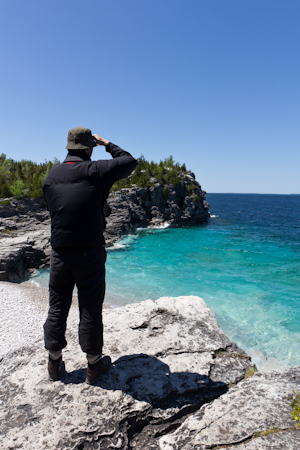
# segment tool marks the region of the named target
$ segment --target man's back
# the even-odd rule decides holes
[[[68,155],[65,161],[61,164],[52,168],[49,173],[43,186],[44,194],[51,217],[51,244],[53,248],[76,246],[99,246],[104,245],[103,231],[105,230],[105,221],[103,213],[103,208],[111,186],[117,180],[130,174],[136,165],[136,161],[129,154],[113,144],[110,144],[109,150],[112,155],[120,154],[111,160],[91,161],[87,155],[79,151],[75,155]]]

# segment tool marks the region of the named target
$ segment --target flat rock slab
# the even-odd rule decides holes
[[[95,386],[85,385],[86,365],[85,356],[79,348],[76,327],[72,323],[67,335],[68,345],[64,352],[65,369],[59,382],[48,382],[46,371],[46,353],[41,339],[35,344],[4,355],[0,364],[1,402],[0,417],[3,448],[10,449],[24,448],[37,449],[96,449],[117,448],[121,449],[138,448],[159,448],[159,437],[179,427],[184,422],[187,415],[197,412],[202,405],[228,391],[228,383],[237,383],[244,378],[246,370],[254,367],[247,355],[226,337],[216,321],[213,313],[199,297],[165,297],[154,302],[150,300],[117,309],[104,311],[105,353],[110,354],[114,363],[109,373],[103,376]]]
[[[291,430],[287,432],[278,432],[269,434],[269,435],[256,438],[244,444],[227,447],[227,450],[300,450],[300,430]]]
[[[288,398],[295,391],[300,390],[300,366],[283,371],[273,371],[266,373],[257,373],[252,377],[241,382],[212,403],[204,405],[194,414],[185,420],[183,424],[172,434],[161,438],[159,444],[159,450],[185,450],[196,449],[200,450],[225,448],[243,450],[275,449],[280,450],[299,450],[300,436],[300,428],[295,429],[296,423],[291,416],[292,409]],[[266,433],[266,436],[259,436]]]

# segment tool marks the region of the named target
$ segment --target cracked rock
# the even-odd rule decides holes
[[[103,449],[160,448],[162,436],[169,432],[177,443],[179,429],[193,417],[198,420],[206,404],[221,395],[225,397],[229,382],[234,383],[237,378],[243,378],[247,369],[254,366],[244,352],[229,341],[217,323],[213,313],[200,297],[165,297],[154,302],[150,300],[112,310],[104,310],[104,329],[105,345],[104,352],[112,357],[113,365],[109,373],[103,376],[95,386],[85,385],[86,361],[78,345],[76,325],[72,319],[67,335],[68,345],[63,354],[66,369],[60,381],[54,383],[47,380],[46,366],[47,358],[42,339],[31,345],[4,355],[0,364],[0,377],[1,387],[0,400],[1,440],[5,449],[29,448],[33,449]],[[222,357],[226,363],[226,371],[216,370],[212,379],[210,375],[217,359],[218,368],[222,363]],[[225,356],[234,348],[235,358]]]
[[[256,373],[251,377],[241,382],[212,403],[204,405],[194,414],[188,418],[174,433],[159,439],[159,450],[185,450],[196,449],[201,450],[221,448],[225,446],[230,449],[247,450],[274,449],[278,450],[282,449],[299,450],[300,429],[295,429],[296,423],[291,416],[291,401],[287,398],[295,391],[299,391],[300,383],[300,366],[282,371],[273,371],[266,373]],[[259,436],[260,433],[271,433],[266,436]]]
[[[298,450],[300,447],[300,430],[290,430],[287,432],[280,432],[272,433],[269,435],[256,438],[246,443],[240,445],[230,446],[226,450],[285,450]]]

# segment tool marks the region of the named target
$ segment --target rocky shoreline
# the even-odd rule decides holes
[[[217,323],[213,313],[199,297],[188,296],[175,298],[165,297],[155,301],[150,300],[116,309],[105,309],[103,314],[105,343],[104,352],[112,357],[113,365],[109,373],[103,376],[95,386],[85,385],[86,360],[78,345],[76,307],[71,311],[67,334],[68,345],[63,352],[65,367],[61,380],[55,383],[47,381],[46,353],[43,347],[41,320],[37,323],[41,336],[3,355],[0,363],[1,441],[4,449],[13,450],[18,448],[76,450],[106,449],[137,450],[199,450],[227,448],[241,450],[297,450],[300,444],[300,430],[292,416],[291,398],[300,386],[300,367],[265,373],[255,372],[255,368],[247,354],[227,338]],[[19,297],[20,286],[0,282],[0,287],[10,289]],[[27,320],[25,315],[18,322]]]
[[[65,365],[61,380],[55,384],[47,380],[47,355],[43,347],[42,328],[48,306],[48,289],[19,285],[0,281],[1,304],[0,389],[1,442],[4,449],[13,450],[18,448],[76,450],[109,449],[132,450],[215,450],[223,448],[231,450],[298,450],[300,446],[300,419],[293,412],[292,401],[300,392],[300,367],[262,373],[258,372],[248,355],[227,338],[216,321],[213,313],[201,298],[192,296],[175,298],[165,297],[155,301],[150,300],[116,309],[105,308],[103,312],[105,345],[104,352],[112,357],[113,365],[108,374],[103,376],[95,386],[85,385],[86,359],[79,347],[77,334],[78,314],[77,301],[74,297],[68,320],[67,347],[63,352]],[[123,235],[134,231],[136,227],[156,226],[167,222],[174,226],[202,223],[209,218],[208,205],[200,186],[190,195],[186,184],[176,188],[174,186],[124,189],[110,194],[105,209],[107,220],[106,240],[110,246]],[[48,264],[50,252],[50,219],[43,200],[17,199],[0,199],[0,280],[17,281],[28,276],[34,269]]]
[[[105,234],[104,234],[107,246],[111,246],[123,235],[134,232],[137,227],[144,227],[161,225],[167,222],[172,226],[179,226],[202,223],[207,221],[209,217],[209,206],[205,199],[205,192],[201,190],[201,186],[196,181],[193,174],[189,173],[181,184],[175,186],[171,185],[161,186],[158,182],[153,186],[145,188],[140,188],[134,185],[132,187],[111,192],[107,200],[104,210],[107,224]],[[49,264],[50,254],[50,218],[43,199],[33,199],[25,198],[19,199],[12,198],[8,199],[0,199],[0,281],[17,281],[28,278],[33,270]],[[189,196],[189,188],[192,184],[193,192]]]

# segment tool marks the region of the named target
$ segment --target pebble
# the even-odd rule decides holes
[[[48,310],[48,289],[31,285],[25,285],[0,281],[0,315],[1,319],[0,326],[0,360],[4,354],[35,343],[43,338],[43,325],[46,319]],[[73,302],[69,313],[68,324],[71,322],[78,322],[78,316],[77,297],[73,295]]]

